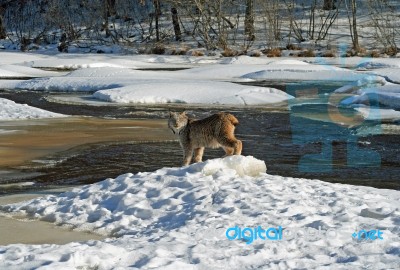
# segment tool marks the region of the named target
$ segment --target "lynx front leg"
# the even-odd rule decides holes
[[[201,148],[196,148],[194,152],[194,161],[195,163],[200,162],[202,161],[202,157],[204,152],[204,147],[199,147]]]
[[[192,149],[188,150],[190,149],[186,150],[185,148],[184,153],[183,162],[183,166],[185,166],[189,165],[192,159],[193,154],[193,150]]]

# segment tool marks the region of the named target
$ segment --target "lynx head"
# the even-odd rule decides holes
[[[188,121],[188,117],[186,115],[185,111],[181,113],[174,112],[170,112],[170,116],[168,122],[168,127],[172,130],[174,134],[187,125]]]

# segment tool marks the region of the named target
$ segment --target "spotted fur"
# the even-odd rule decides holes
[[[200,120],[191,119],[184,113],[175,113],[171,112],[168,123],[169,128],[175,133],[178,133],[180,143],[184,153],[183,162],[184,166],[189,165],[192,159],[193,154],[194,152],[194,162],[201,162],[205,147],[214,148],[222,147],[227,152],[225,156],[232,155],[240,155],[242,150],[242,143],[240,140],[236,139],[234,134],[235,126],[239,124],[239,121],[231,114],[221,112]]]

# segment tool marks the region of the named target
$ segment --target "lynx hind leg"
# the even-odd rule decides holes
[[[204,149],[206,148],[203,147],[199,147],[201,148],[196,148],[194,151],[194,161],[195,163],[200,162],[202,162],[202,158],[204,153]]]
[[[224,150],[226,154],[222,157],[224,157],[228,156],[233,155],[234,151],[234,148],[228,147],[223,147]]]
[[[225,138],[219,142],[223,146],[227,156],[230,155],[240,155],[242,151],[242,142],[234,137],[229,137],[231,138]],[[230,150],[229,152],[226,150]]]
[[[236,139],[237,143],[236,141],[236,146],[234,150],[234,155],[241,155],[242,149],[242,141]]]
[[[234,134],[235,126],[233,125],[225,125],[224,129],[224,133],[225,133],[219,141],[219,142],[224,148],[226,152],[226,155],[241,155],[242,149],[242,142],[236,138]],[[229,150],[232,149],[232,151],[226,151]]]
[[[184,152],[183,162],[183,166],[185,166],[189,165],[192,159],[193,154],[193,150],[192,149],[188,150],[185,149]]]

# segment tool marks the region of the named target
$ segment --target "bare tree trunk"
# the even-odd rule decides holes
[[[1,13],[0,15],[0,39],[5,39],[6,37],[6,30],[3,23],[3,19]]]
[[[312,40],[314,40],[315,26],[315,17],[316,9],[317,5],[316,0],[313,0],[312,4],[311,5],[310,13],[309,30],[309,38]]]
[[[360,48],[358,36],[357,25],[357,17],[356,12],[357,14],[357,9],[356,0],[349,0],[350,4],[349,2],[350,8],[348,5],[347,7],[348,17],[350,28],[350,32],[352,40],[353,48],[356,52],[359,52],[361,48]]]
[[[245,35],[247,36],[248,40],[253,40],[255,39],[254,30],[254,5],[253,0],[247,0],[246,2],[245,21]]]
[[[357,11],[356,0],[352,0],[352,14],[353,26],[352,24],[353,30],[353,45],[354,49],[358,52],[360,49],[358,37],[357,24],[357,18],[356,13]]]
[[[172,21],[174,29],[175,35],[176,42],[177,41],[181,41],[181,31],[179,23],[178,13],[176,8],[174,7],[171,8],[172,17]]]
[[[106,16],[108,17],[116,15],[116,10],[115,8],[116,0],[106,0],[106,10],[107,14]]]
[[[106,38],[110,37],[111,34],[109,28],[109,15],[110,17],[109,10],[109,0],[104,0],[104,8],[103,13],[104,19],[103,26],[103,30],[105,30],[106,36]]]
[[[4,6],[0,6],[0,39],[5,39],[6,37],[6,30],[3,22],[4,20],[3,21],[3,16],[5,12],[6,6],[6,4],[2,5]]]
[[[155,11],[155,20],[156,36],[156,41],[158,42],[160,41],[159,26],[159,16],[161,12],[160,9],[160,1],[158,0],[153,0]]]

